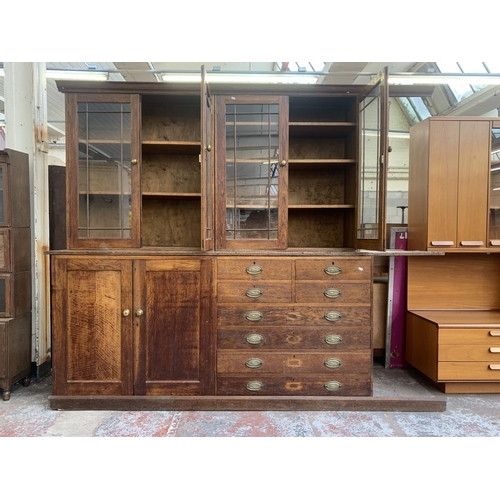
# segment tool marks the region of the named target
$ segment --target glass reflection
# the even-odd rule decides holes
[[[496,246],[500,246],[500,128],[492,128],[492,142],[490,177],[490,221],[489,234],[490,244]]]

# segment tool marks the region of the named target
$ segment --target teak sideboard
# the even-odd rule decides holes
[[[51,251],[52,278],[53,392],[51,408],[294,409],[362,408],[373,395],[372,352],[372,251],[384,249],[386,131],[373,117],[387,121],[387,88],[384,77],[367,88],[295,85],[207,86],[203,70],[201,86],[127,83],[88,84],[59,82],[59,89],[66,94],[67,159],[67,248]],[[365,206],[364,190],[377,188],[377,206]]]

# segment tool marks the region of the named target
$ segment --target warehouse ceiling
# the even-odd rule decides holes
[[[199,74],[202,64],[209,74],[232,74],[245,75],[279,73],[287,72],[299,75],[309,74],[317,76],[317,84],[367,84],[373,76],[387,66],[391,75],[406,73],[426,73],[440,71],[436,63],[430,62],[326,62],[322,63],[296,62],[47,62],[47,110],[50,141],[54,143],[63,143],[65,134],[64,113],[64,96],[57,90],[56,81],[50,76],[54,70],[72,70],[76,72],[105,71],[108,75],[108,80],[113,81],[151,82],[162,81],[161,75],[165,73],[188,73]],[[456,95],[445,85],[438,85],[432,96],[420,102],[420,106],[425,106],[431,115],[460,115],[479,116],[487,114],[497,114],[500,103],[500,86],[490,86],[475,89],[463,98]],[[0,125],[3,121],[4,109],[4,78],[0,75]],[[419,103],[408,103],[408,110],[412,105],[417,116]],[[484,63],[476,63],[487,67],[487,71],[492,72]]]

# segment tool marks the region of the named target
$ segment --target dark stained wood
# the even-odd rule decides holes
[[[291,279],[292,275],[292,260],[284,258],[279,259],[266,257],[250,258],[252,257],[223,257],[217,259],[217,277],[219,280],[226,279],[232,279],[249,280],[248,282],[264,280],[284,280]],[[262,267],[262,271],[258,274],[249,274],[246,268],[256,265]]]
[[[257,284],[248,283],[244,281],[228,281],[224,282],[219,282],[217,286],[217,300],[218,304],[235,302],[251,304],[268,303],[290,303],[292,300],[292,289],[290,281],[276,282],[266,282],[262,281]],[[246,295],[247,291],[257,290],[262,294],[256,298]]]
[[[49,243],[50,250],[56,250],[65,249],[67,245],[67,240],[66,229],[67,225],[66,216],[66,167],[58,165],[49,165]]]
[[[342,170],[325,170],[303,169],[302,170],[291,168],[289,174],[289,182],[288,205],[333,205],[346,203],[345,194],[345,172]]]
[[[336,139],[319,137],[291,137],[290,139],[289,150],[290,160],[301,159],[342,159],[346,158],[345,153],[345,143],[342,138]]]
[[[324,303],[329,304],[333,307],[337,304],[354,304],[371,305],[371,288],[370,284],[357,283],[327,282],[322,282],[319,284],[316,282],[297,282],[295,285],[295,302]],[[332,298],[325,294],[326,291],[331,289],[336,290],[341,294]]]
[[[297,258],[296,265],[296,280],[302,280],[349,281],[371,281],[372,271],[372,263],[370,257],[343,257],[338,259],[332,259],[322,258],[301,260]],[[338,266],[341,270],[339,274],[334,275],[330,275],[325,272],[325,268],[329,266]]]
[[[10,242],[11,238],[10,233],[10,229],[4,228],[6,229],[0,229],[0,272],[6,271],[10,271],[11,267],[11,257]]]
[[[345,241],[345,213],[353,210],[353,208],[349,209],[337,208],[330,209],[311,208],[307,209],[289,209],[288,227],[289,235],[289,248],[340,248],[344,247]]]

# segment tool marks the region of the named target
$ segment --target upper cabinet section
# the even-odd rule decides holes
[[[473,117],[432,117],[411,128],[410,136],[409,229],[408,245],[410,250],[436,250],[448,252],[472,252],[493,251],[500,248],[498,185],[498,147],[495,143],[500,123],[490,118]]]
[[[384,250],[385,194],[387,100],[382,78],[365,88],[301,85],[241,85],[209,87],[203,69],[201,86],[111,82],[96,85],[60,82],[59,89],[66,94],[67,118],[67,189],[68,249],[102,249],[123,248],[174,249],[182,252],[268,250],[330,251],[356,248]]]

